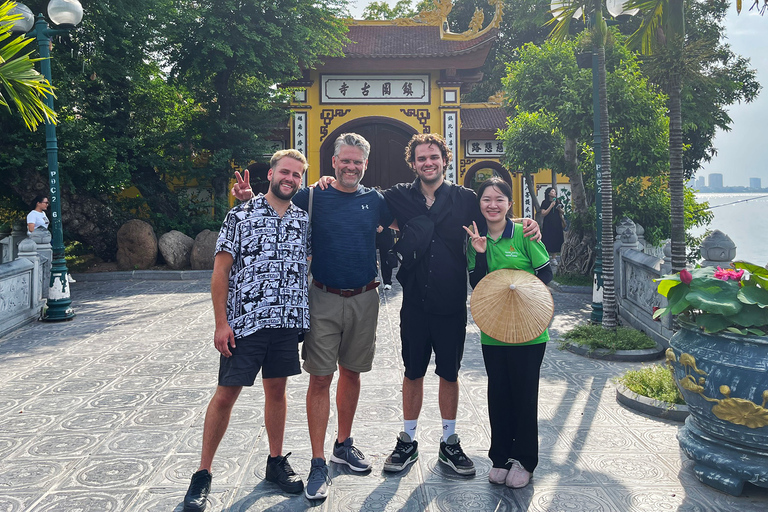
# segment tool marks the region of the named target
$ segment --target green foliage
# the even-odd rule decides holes
[[[516,114],[521,111],[534,112],[544,110],[555,116],[559,130],[567,137],[577,137],[591,133],[591,72],[587,70],[580,70],[577,66],[574,54],[575,45],[572,41],[559,44],[548,41],[539,46],[528,43],[517,49],[517,59],[507,64],[507,75],[502,80],[509,104],[517,109]]]
[[[65,233],[95,247],[96,238],[114,238],[117,224],[130,214],[131,203],[116,200],[121,192],[133,185],[137,187],[157,225],[196,227],[211,224],[210,210],[194,219],[173,191],[179,177],[196,178],[200,188],[215,187],[217,210],[225,210],[231,158],[243,167],[260,157],[274,128],[284,125],[289,113],[282,107],[286,93],[275,85],[301,76],[301,66],[311,67],[323,56],[338,56],[345,41],[346,1],[280,0],[211,1],[123,0],[88,4],[82,24],[65,36],[55,38],[51,54],[52,76],[57,92],[59,163],[63,197],[71,214],[64,217]],[[0,140],[0,201],[25,202],[45,188],[46,157],[43,134],[27,132],[20,119],[0,108],[0,120],[4,133]],[[67,224],[75,212],[82,218],[93,217],[98,210],[100,221],[95,227],[89,223]],[[27,3],[33,12],[43,12],[48,0],[31,0]],[[99,256],[114,257],[114,243]]]
[[[56,123],[57,119],[56,113],[43,102],[45,96],[54,94],[50,83],[39,73],[34,68],[34,64],[41,59],[30,59],[30,53],[34,47],[35,39],[20,35],[14,36],[11,32],[14,22],[22,17],[18,14],[14,15],[9,14],[10,10],[17,6],[15,2],[5,1],[0,4],[0,106],[4,106],[12,113],[11,104],[21,117],[29,130],[35,130],[39,124],[49,121]]]
[[[733,269],[704,267],[665,276],[654,281],[660,282],[656,291],[667,298],[668,306],[655,311],[654,318],[669,314],[679,315],[708,333],[726,330],[733,333],[763,335],[768,331],[768,269],[742,261],[733,262]]]
[[[413,9],[411,0],[399,0],[394,6],[385,1],[373,1],[367,5],[362,14],[362,20],[391,20],[399,18],[413,17],[420,12],[419,6]],[[421,2],[423,5],[425,2]]]
[[[537,45],[544,43],[548,30],[543,26],[549,17],[549,3],[535,0],[502,0],[504,13],[499,29],[499,36],[481,70],[484,76],[483,81],[474,86],[470,92],[464,95],[463,101],[485,101],[502,89],[502,80],[507,74],[507,63],[517,60],[517,49],[528,42]],[[486,0],[456,0],[448,19],[451,30],[455,32],[462,32],[468,29],[469,23],[477,8],[484,11],[486,23],[490,21],[494,14],[494,7]]]
[[[656,345],[654,341],[641,331],[626,327],[617,327],[615,330],[611,329],[606,329],[599,325],[584,324],[577,326],[563,335],[563,343],[568,343],[588,348],[589,350],[602,349],[606,349],[611,351],[622,350],[634,350],[654,348]]]
[[[639,395],[663,402],[680,405],[686,404],[674,380],[674,378],[670,369],[659,364],[649,366],[645,366],[639,370],[629,370],[623,375],[615,380]]]
[[[526,174],[534,173],[541,169],[556,168],[562,168],[561,158],[563,142],[563,136],[557,126],[557,121],[554,115],[542,110],[537,112],[521,112],[509,120],[507,128],[497,133],[497,138],[504,141],[506,150],[503,160],[504,165],[513,170],[521,171]]]

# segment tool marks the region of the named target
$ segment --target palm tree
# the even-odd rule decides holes
[[[639,9],[641,22],[639,27],[628,40],[628,46],[637,48],[645,55],[655,55],[665,63],[661,66],[665,71],[666,91],[669,97],[669,152],[670,164],[669,177],[672,267],[673,273],[685,269],[686,257],[684,215],[684,191],[683,146],[681,103],[682,78],[684,62],[683,54],[685,37],[684,0],[629,0],[624,5],[624,9]]]
[[[548,23],[555,25],[550,35],[551,39],[562,41],[569,35],[570,20],[580,12],[589,10],[593,11],[592,22],[592,43],[598,57],[598,78],[601,145],[601,157],[600,182],[596,186],[601,187],[602,209],[602,231],[601,235],[602,245],[603,307],[602,326],[609,329],[615,329],[617,325],[617,308],[615,292],[613,244],[613,207],[609,125],[606,80],[605,55],[605,45],[607,34],[607,25],[603,17],[603,8],[601,0],[594,0],[592,4],[579,1],[559,0],[563,2],[553,2],[552,14],[556,17]]]
[[[39,124],[48,121],[56,123],[56,113],[42,101],[47,93],[53,95],[53,88],[47,80],[34,69],[34,63],[41,59],[30,59],[31,48],[22,55],[22,50],[35,40],[22,35],[14,36],[11,31],[15,21],[22,17],[18,14],[11,14],[11,10],[16,6],[16,2],[6,1],[0,4],[0,105],[11,110],[10,104],[15,106],[30,131],[36,129]]]

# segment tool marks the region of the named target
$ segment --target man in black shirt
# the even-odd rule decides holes
[[[475,474],[474,463],[463,453],[455,428],[459,392],[458,373],[463,354],[466,329],[467,262],[466,257],[466,234],[462,226],[484,223],[474,191],[445,181],[445,171],[452,157],[443,137],[437,134],[416,134],[406,146],[406,160],[412,167],[417,177],[413,183],[397,185],[382,192],[405,240],[410,229],[417,232],[424,245],[416,250],[410,247],[397,276],[403,288],[401,319],[402,355],[405,367],[403,391],[404,430],[398,437],[395,449],[385,462],[384,471],[400,471],[418,459],[418,444],[414,437],[423,399],[423,381],[432,352],[435,351],[436,373],[440,378],[439,403],[443,426],[443,435],[440,445],[439,460],[461,475]],[[522,219],[526,235],[538,240],[538,225],[530,219]]]

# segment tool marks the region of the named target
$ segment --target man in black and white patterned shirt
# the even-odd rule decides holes
[[[270,183],[269,190],[233,208],[225,218],[217,242],[211,289],[215,321],[214,345],[221,355],[217,389],[208,406],[204,426],[201,462],[184,499],[184,511],[204,511],[207,505],[211,482],[211,469],[213,458],[228,425],[232,409],[243,386],[252,386],[259,371],[263,369],[262,379],[265,396],[264,416],[270,451],[266,467],[266,480],[277,483],[284,492],[299,493],[303,491],[303,481],[293,471],[282,449],[287,409],[286,396],[287,376],[300,374],[298,347],[300,337],[309,325],[307,265],[308,249],[308,214],[290,202],[300,186],[307,167],[306,158],[295,149],[279,151],[273,155],[267,177]]]

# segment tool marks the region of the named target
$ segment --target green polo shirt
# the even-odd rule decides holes
[[[549,255],[542,241],[534,242],[524,237],[522,224],[517,224],[508,219],[504,232],[498,239],[494,240],[486,234],[487,242],[486,257],[489,273],[501,269],[508,269],[523,270],[533,274],[537,270],[549,264]],[[547,329],[541,335],[534,339],[524,343],[512,344],[501,342],[481,332],[481,343],[486,345],[505,346],[518,346],[538,344],[550,341]],[[476,250],[468,243],[467,258],[469,271],[475,268]]]

